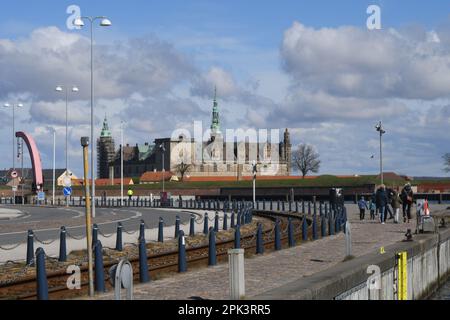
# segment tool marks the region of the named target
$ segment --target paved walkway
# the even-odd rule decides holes
[[[328,237],[312,242],[305,243],[296,247],[248,259],[245,262],[246,298],[250,299],[254,296],[301,278],[327,269],[343,261],[345,257],[345,237],[341,232],[339,235]],[[188,299],[192,297],[198,297],[217,300],[229,299],[228,264],[223,264],[215,267],[205,268],[181,274],[177,274],[172,277],[151,282],[147,284],[135,286],[135,299],[152,300]],[[379,250],[383,246],[387,246],[396,242],[403,240],[407,229],[415,230],[415,220],[408,224],[393,224],[391,219],[385,226],[375,221],[359,221],[359,214],[356,206],[348,206],[349,219],[351,223],[353,256],[360,256]],[[108,293],[96,299],[113,299],[114,293]]]

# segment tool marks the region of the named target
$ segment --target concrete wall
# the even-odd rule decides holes
[[[424,299],[431,295],[437,288],[447,280],[450,273],[450,229],[440,229],[437,233],[431,234],[413,235],[413,242],[401,242],[385,248],[385,254],[373,253],[344,262],[322,272],[297,280],[254,297],[255,299],[286,300],[308,300],[312,299],[327,300],[395,300],[394,272],[395,268],[395,256],[397,252],[407,251],[408,259],[408,299]],[[370,265],[375,265],[380,268],[381,280],[381,290],[368,290],[367,281],[370,275],[367,270]]]

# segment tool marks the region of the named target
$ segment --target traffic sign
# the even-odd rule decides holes
[[[63,189],[64,195],[64,196],[68,197],[69,196],[72,194],[72,188],[70,187],[66,187]]]
[[[37,197],[38,197],[38,201],[44,201],[45,199],[45,192],[38,192]]]
[[[12,179],[13,178],[17,178],[18,174],[17,171],[12,171],[11,174]]]
[[[70,176],[66,175],[65,177],[64,175],[63,182],[64,187],[71,187],[72,185],[72,180]]]
[[[13,192],[17,192],[17,188],[18,190],[17,186],[13,186],[12,189]]]

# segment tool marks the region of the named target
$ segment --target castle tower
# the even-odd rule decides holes
[[[292,154],[291,149],[292,147],[290,138],[290,134],[287,128],[284,133],[284,156],[287,166],[287,174],[289,175],[291,174],[292,158]]]
[[[215,137],[221,135],[220,126],[220,120],[218,104],[217,99],[217,88],[215,88],[215,91],[213,105],[212,119],[211,130],[211,135],[213,141]]]
[[[106,115],[103,124],[103,126],[100,137],[97,140],[97,177],[101,179],[109,178],[109,163],[114,161],[115,153],[115,147],[114,140],[110,131],[107,120]]]

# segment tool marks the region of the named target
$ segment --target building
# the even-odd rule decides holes
[[[124,156],[124,175],[130,177],[139,177],[148,172],[171,172],[180,176],[180,165],[188,166],[184,176],[191,177],[234,177],[238,180],[253,175],[252,161],[257,161],[257,176],[289,176],[291,172],[291,150],[292,146],[288,129],[283,133],[283,139],[279,143],[279,136],[273,143],[267,139],[263,141],[252,139],[246,135],[240,140],[236,137],[231,141],[221,133],[219,105],[215,94],[213,102],[212,117],[210,129],[210,136],[208,141],[198,141],[181,135],[175,138],[159,138],[155,140],[153,146],[146,142],[143,146],[138,145],[134,146],[126,145],[123,150]],[[121,150],[119,149],[116,153],[113,161],[109,163],[110,169],[110,176],[120,176],[120,158]],[[104,154],[102,159],[107,158],[105,150]]]
[[[106,115],[103,124],[103,126],[100,137],[97,140],[97,177],[101,179],[105,179],[110,177],[109,167],[109,163],[113,161],[115,156],[115,147],[114,140],[110,131],[109,128]]]

